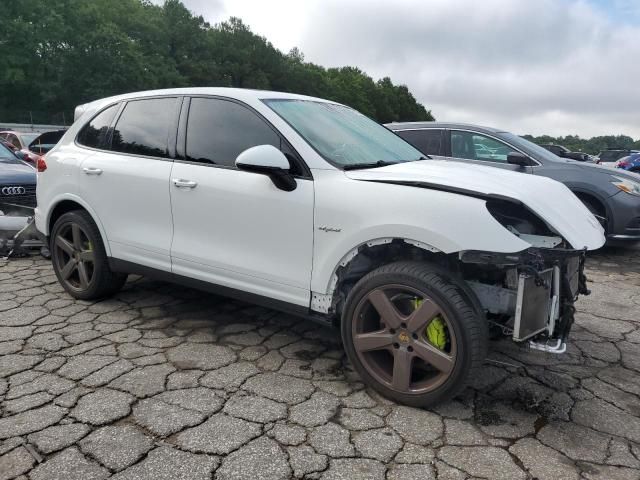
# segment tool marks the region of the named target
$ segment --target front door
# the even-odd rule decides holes
[[[297,178],[297,189],[289,192],[278,189],[267,176],[235,169],[236,155],[255,145],[271,144],[287,153],[294,170],[300,167],[293,152],[272,126],[250,109],[234,101],[217,98],[195,97],[183,108],[178,153],[184,148],[184,159],[175,161],[171,175],[171,202],[173,215],[174,235],[171,250],[173,273],[303,306],[309,305],[313,239],[313,215],[314,187],[311,178]],[[188,121],[184,123],[184,115],[188,115]]]

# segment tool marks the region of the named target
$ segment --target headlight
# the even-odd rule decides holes
[[[610,182],[614,185],[621,190],[625,192],[633,195],[640,196],[640,183],[634,181],[629,179],[623,178],[613,175],[612,176],[613,180]]]

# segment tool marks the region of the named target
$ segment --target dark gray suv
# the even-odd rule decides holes
[[[602,223],[609,239],[640,240],[640,175],[559,157],[545,149],[514,134],[499,129],[465,124],[434,122],[414,122],[410,123],[394,123],[385,125],[427,155],[434,157],[444,157],[453,161],[474,163],[552,178],[563,183],[573,191]]]

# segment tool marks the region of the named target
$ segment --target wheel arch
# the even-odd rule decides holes
[[[607,233],[613,230],[613,214],[605,199],[593,192],[580,189],[581,188],[575,188],[571,191],[584,203],[589,203],[597,210],[598,214],[605,217]]]
[[[101,235],[106,253],[109,258],[111,256],[111,252],[107,236],[102,224],[94,211],[83,201],[78,197],[73,196],[69,197],[63,197],[57,200],[49,210],[49,213],[47,217],[46,230],[47,237],[51,235],[51,230],[57,219],[66,213],[76,210],[82,210],[87,212],[95,223]]]
[[[424,261],[441,268],[443,272],[450,271],[451,263],[457,259],[456,254],[447,254],[429,244],[411,239],[395,237],[386,237],[371,240],[362,243],[353,248],[343,256],[340,262],[335,266],[325,293],[311,292],[311,310],[332,316],[335,323],[339,320],[341,312],[349,292],[358,281],[370,272],[384,265],[404,260]],[[480,311],[481,307],[475,295],[470,289],[464,289],[463,293]]]

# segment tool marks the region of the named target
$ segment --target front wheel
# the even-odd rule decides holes
[[[429,264],[418,262],[397,262],[376,269],[361,279],[349,293],[343,313],[341,327],[344,346],[348,356],[355,369],[368,384],[385,396],[402,403],[414,406],[430,406],[450,398],[462,390],[471,376],[479,369],[486,355],[488,339],[487,324],[480,318],[456,281]]]
[[[111,295],[118,291],[124,284],[127,278],[126,274],[112,272],[109,266],[102,238],[96,225],[90,215],[86,212],[78,210],[66,213],[57,220],[52,229],[50,245],[53,268],[60,283],[69,294],[78,299],[87,300],[97,299]]]

